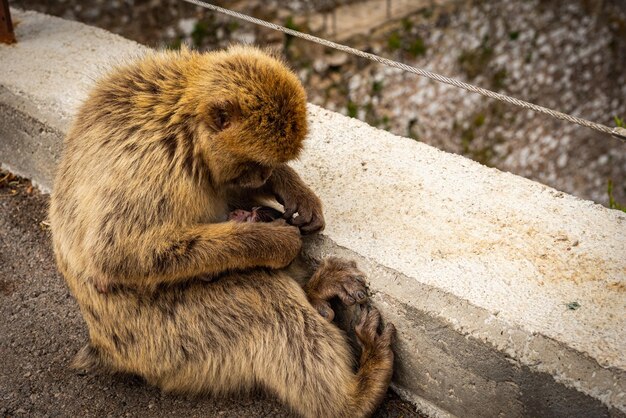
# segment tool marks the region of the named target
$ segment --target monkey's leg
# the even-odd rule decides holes
[[[332,298],[337,297],[347,306],[364,303],[367,299],[367,290],[365,276],[357,267],[354,261],[343,260],[336,257],[331,257],[324,259],[304,288],[307,296],[310,302],[326,320],[332,321],[334,317],[334,312],[329,302]]]
[[[226,392],[250,388],[260,384],[304,417],[365,417],[370,415],[382,401],[392,375],[393,357],[391,346],[394,330],[390,323],[379,333],[380,317],[376,309],[364,307],[356,331],[363,349],[357,372],[353,371],[353,356],[343,333],[333,324],[321,317],[310,305],[301,287],[286,274],[258,272],[228,276],[208,285],[194,286],[194,291],[178,301],[178,309],[168,323],[177,324],[174,332],[170,331],[159,338],[151,337],[152,342],[164,345],[149,363],[148,371],[154,374],[154,367],[171,366],[149,380],[168,390]],[[152,313],[149,317],[150,323],[162,320]],[[198,340],[203,334],[205,340]]]
[[[379,334],[380,316],[376,309],[364,307],[361,311],[361,317],[356,329],[358,339],[362,347],[362,351],[357,372],[353,372],[351,351],[345,337],[337,327],[319,316],[307,303],[302,294],[299,298],[293,298],[292,310],[301,313],[302,317],[284,324],[286,333],[278,335],[274,347],[264,355],[268,356],[261,364],[257,378],[289,406],[305,417],[366,417],[371,415],[381,402],[391,380],[393,364],[393,355],[391,344],[395,330],[393,325],[389,325]],[[289,297],[279,293],[277,297]]]

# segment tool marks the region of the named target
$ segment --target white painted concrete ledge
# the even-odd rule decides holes
[[[522,178],[485,167],[477,163],[371,127],[359,121],[310,105],[309,110],[311,133],[305,153],[294,166],[323,199],[328,226],[322,237],[311,240],[306,251],[313,256],[336,254],[355,258],[369,274],[376,299],[385,316],[396,323],[399,332],[396,388],[433,415],[490,416],[626,416],[626,214],[585,201]],[[13,10],[18,44],[0,47],[0,163],[50,189],[52,174],[69,121],[95,77],[112,63],[144,51],[143,47],[101,30],[31,12]],[[580,309],[568,309],[569,302],[578,302]]]

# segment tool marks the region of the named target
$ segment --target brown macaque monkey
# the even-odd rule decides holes
[[[332,258],[324,260],[303,288],[286,269],[301,250],[301,234],[318,232],[325,226],[320,201],[287,162],[299,156],[307,130],[305,91],[296,77],[281,61],[254,47],[233,47],[227,50],[202,54],[186,50],[152,53],[117,68],[98,81],[79,111],[66,138],[51,200],[50,216],[56,262],[79,306],[89,331],[89,343],[75,356],[74,367],[136,374],[166,391],[220,394],[263,388],[304,417],[368,417],[381,402],[391,378],[393,325],[381,327],[379,312],[368,304],[364,277],[353,262]],[[346,335],[334,323],[329,301],[337,297],[347,305],[361,305],[355,332],[362,348],[356,372]],[[284,219],[271,220],[256,206],[269,196],[285,207]]]

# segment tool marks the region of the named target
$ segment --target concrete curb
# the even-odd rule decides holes
[[[357,121],[310,105],[311,133],[306,151],[296,166],[325,203],[328,225],[325,235],[309,240],[306,251],[308,256],[338,255],[356,259],[370,277],[375,301],[398,329],[396,388],[432,416],[626,416],[626,316],[624,312],[626,281],[626,214],[583,201],[530,181],[492,169],[405,138],[400,138]],[[108,65],[145,51],[144,47],[98,29],[31,12],[14,11],[18,44],[0,47],[0,61],[6,69],[0,73],[0,162],[15,172],[31,178],[45,190],[52,188],[52,175],[68,123],[94,77]],[[576,301],[581,308],[568,310],[567,303]]]

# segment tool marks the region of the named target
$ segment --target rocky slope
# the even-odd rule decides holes
[[[484,164],[521,175],[583,198],[609,205],[608,183],[612,182],[612,197],[626,205],[626,145],[606,135],[503,104],[432,81],[326,49],[174,0],[92,1],[65,0],[54,4],[41,0],[15,0],[14,6],[34,9],[99,26],[152,46],[177,48],[183,43],[203,49],[222,47],[234,41],[270,44],[284,51],[306,85],[312,102],[360,119],[398,134],[415,138],[447,151],[460,153]],[[625,119],[626,113],[626,2],[596,0],[460,1],[436,2],[406,17],[385,22],[372,22],[371,30],[343,41],[353,46],[598,122],[614,126],[616,117]],[[227,6],[264,19],[306,31],[316,13],[329,14],[336,4],[335,19],[350,19],[350,15],[340,14],[345,2],[239,0]],[[332,28],[328,27],[320,36],[333,37]],[[363,7],[373,7],[374,1],[362,2]],[[379,0],[379,7],[386,7],[386,0]]]

